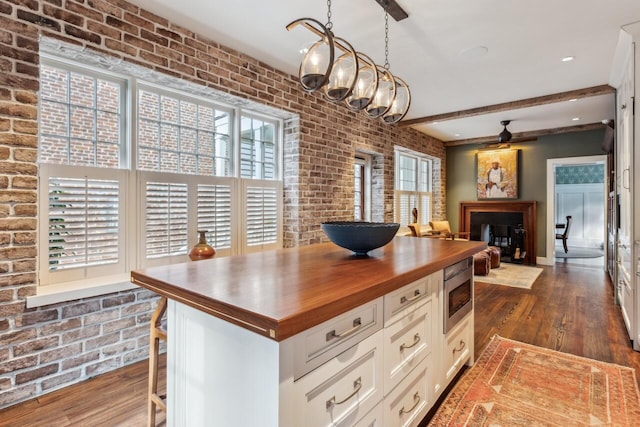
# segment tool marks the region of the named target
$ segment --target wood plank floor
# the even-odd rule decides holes
[[[640,373],[640,353],[632,351],[622,320],[619,307],[615,305],[611,284],[601,267],[592,267],[585,263],[561,262],[552,267],[543,267],[543,272],[530,290],[476,283],[475,330],[475,351],[478,356],[494,334],[548,348],[632,367]],[[146,425],[147,363],[142,362],[0,411],[0,426],[80,426],[84,427],[103,426],[107,427],[122,426],[141,427]],[[164,415],[158,411],[158,426],[164,426]],[[163,379],[160,387],[166,387]]]

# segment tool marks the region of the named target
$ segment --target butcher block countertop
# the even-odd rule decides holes
[[[131,272],[131,282],[159,294],[278,341],[283,340],[463,259],[485,248],[486,242],[446,240],[397,236],[388,245],[370,252],[368,257],[355,257],[351,252],[332,243],[323,243],[300,247],[253,253],[248,255],[224,257],[148,268]]]

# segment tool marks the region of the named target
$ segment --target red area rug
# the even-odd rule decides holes
[[[494,336],[472,368],[465,373],[451,391],[429,424],[431,426],[510,426],[640,426],[640,398],[634,369],[580,357]]]

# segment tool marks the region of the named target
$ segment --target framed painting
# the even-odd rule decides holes
[[[513,149],[503,150],[482,151],[478,151],[477,156],[477,195],[478,199],[516,199],[518,195],[518,150]]]

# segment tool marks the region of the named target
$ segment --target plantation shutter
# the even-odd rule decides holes
[[[243,180],[243,205],[245,208],[245,217],[244,248],[248,252],[265,249],[282,247],[280,220],[281,213],[282,185],[280,181]]]
[[[146,205],[145,210],[145,246],[146,258],[150,259],[171,256],[186,255],[188,246],[188,191],[187,184],[166,182],[147,182],[145,188]]]
[[[207,241],[217,252],[226,249],[230,250],[232,246],[232,188],[230,184],[198,184],[197,189],[197,229],[206,231]]]

